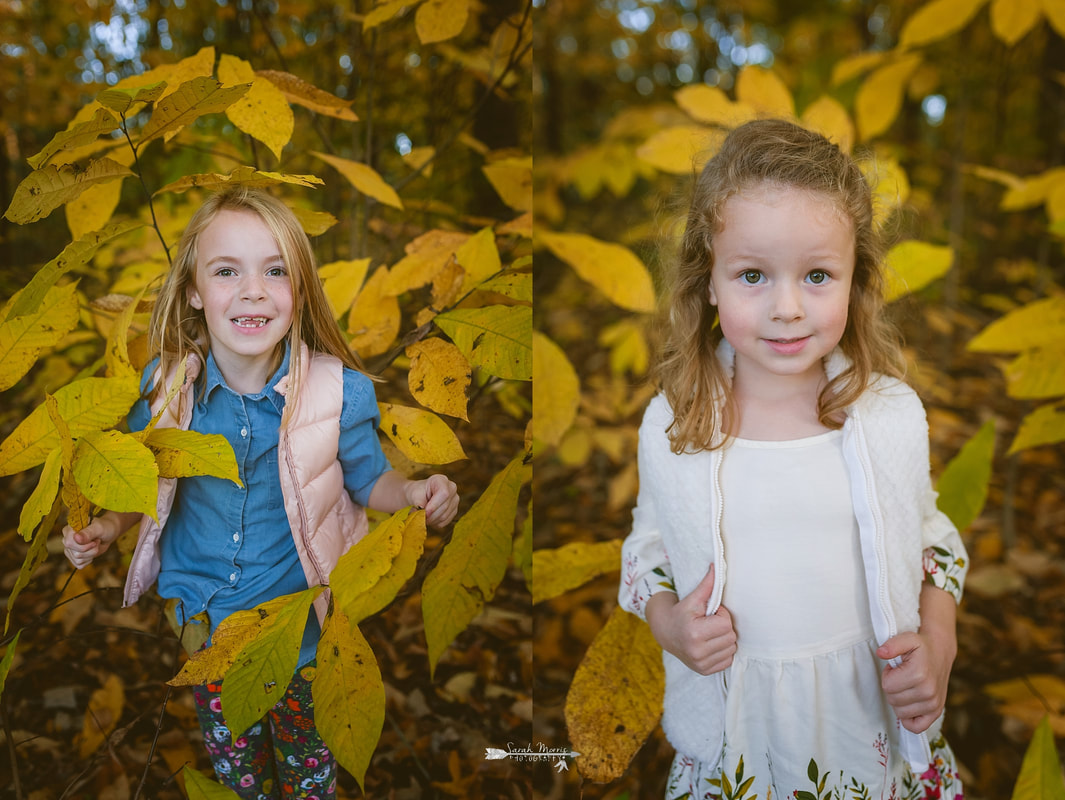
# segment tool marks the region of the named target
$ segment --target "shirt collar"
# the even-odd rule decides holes
[[[285,403],[285,397],[274,390],[274,386],[288,373],[290,365],[290,345],[286,338],[284,353],[282,361],[275,373],[268,379],[262,391],[254,395],[249,395],[249,399],[257,399],[264,396],[271,401],[280,413],[284,409]],[[206,405],[215,389],[220,386],[229,388],[215,360],[213,353],[209,351],[206,359],[205,382],[205,388],[201,408]]]

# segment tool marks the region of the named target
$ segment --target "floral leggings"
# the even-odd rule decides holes
[[[314,662],[296,672],[285,694],[260,722],[254,725],[234,741],[223,719],[221,708],[221,683],[210,683],[194,688],[195,703],[207,750],[219,781],[234,791],[243,800],[334,800],[336,785],[336,767],[334,759],[315,728],[311,683],[315,673]]]

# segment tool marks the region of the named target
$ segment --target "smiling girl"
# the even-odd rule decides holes
[[[957,532],[936,506],[929,479],[927,425],[919,399],[901,380],[903,363],[897,337],[882,315],[883,249],[873,218],[871,189],[855,162],[831,142],[790,122],[760,119],[735,129],[697,178],[668,307],[667,337],[655,374],[661,392],[650,404],[640,429],[638,502],[623,550],[622,607],[645,618],[664,652],[666,683],[662,728],[677,751],[667,786],[668,798],[771,797],[960,797],[961,786],[951,752],[940,732],[949,673],[955,654],[955,608],[965,571],[965,551]]]
[[[446,526],[457,513],[456,485],[441,474],[413,481],[390,469],[376,434],[379,416],[373,388],[336,324],[318,278],[311,245],[290,208],[263,191],[238,187],[210,197],[193,217],[182,236],[175,261],[157,298],[149,327],[149,349],[159,355],[144,369],[143,398],[130,410],[129,429],[142,430],[159,411],[158,425],[223,435],[234,450],[241,484],[208,476],[160,480],[157,518],[108,511],[79,532],[64,528],[66,556],[80,569],[106,550],[122,531],[140,522],[138,541],[127,577],[124,603],[131,604],[157,580],[160,596],[177,600],[179,625],[200,614],[207,617],[211,634],[227,615],[326,582],[341,555],[367,532],[365,506],[390,513],[407,506],[424,507],[429,524]],[[235,738],[227,728],[220,705],[221,684],[202,685],[194,691],[204,740],[219,779],[243,798],[332,798],[335,791],[335,763],[314,726],[311,689],[317,640],[329,599],[322,594],[309,618],[297,670],[284,695],[262,721]],[[163,405],[183,363],[186,373],[178,394],[164,411]]]

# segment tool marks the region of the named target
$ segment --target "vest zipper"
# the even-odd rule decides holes
[[[285,442],[285,462],[293,489],[294,497],[299,515],[299,534],[303,540],[304,549],[316,572],[319,585],[327,585],[328,576],[324,575],[322,567],[310,545],[309,536],[309,522],[302,494],[291,455],[292,450],[288,431],[284,430],[282,434]]]

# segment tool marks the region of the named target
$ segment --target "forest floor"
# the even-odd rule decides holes
[[[913,369],[907,378],[924,400],[930,421],[932,468],[934,478],[986,420],[995,419],[997,432],[994,467],[988,500],[982,514],[964,535],[971,567],[958,619],[958,653],[952,673],[944,730],[958,760],[967,798],[994,800],[1010,796],[1035,725],[1048,712],[1061,750],[1065,738],[1065,447],[1044,447],[1005,456],[1021,417],[1037,404],[1008,398],[999,365],[1007,360],[965,351],[964,344],[998,315],[973,309],[948,313],[930,304],[906,301],[903,325]],[[616,602],[617,575],[613,573],[536,608],[536,735],[555,747],[567,744],[563,709],[570,678]],[[577,473],[553,460],[536,470],[536,547],[557,547],[568,542],[624,538],[631,523],[630,506],[616,507],[610,503],[609,482],[619,467],[599,452]],[[578,769],[554,776],[553,783],[536,786],[544,798],[661,799],[673,753],[660,728],[652,734],[621,777],[605,785],[581,780]],[[642,407],[626,422],[635,428],[642,413]]]

